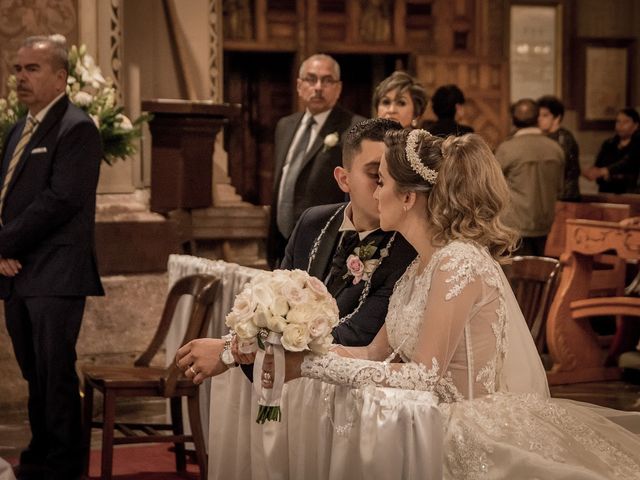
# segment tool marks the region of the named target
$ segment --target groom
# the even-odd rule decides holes
[[[385,119],[371,119],[352,126],[345,137],[342,156],[343,166],[335,168],[334,175],[340,189],[349,194],[351,201],[347,203],[312,207],[305,211],[299,220],[287,245],[281,268],[305,270],[325,282],[329,291],[337,301],[341,323],[333,330],[334,342],[350,346],[364,346],[370,343],[384,323],[391,294],[395,284],[417,253],[400,234],[380,231],[377,203],[373,197],[377,184],[379,164],[385,147],[383,141],[386,131],[402,129],[398,123]],[[178,364],[194,382],[199,383],[209,376],[218,374],[228,368],[218,359],[225,342],[220,339],[197,339],[179,349],[176,357]],[[369,268],[369,275],[359,276],[356,259]],[[196,376],[189,367],[196,371]]]
[[[351,346],[366,346],[371,342],[383,324],[386,316],[389,298],[396,282],[416,255],[414,250],[400,234],[380,231],[377,203],[372,197],[377,185],[379,163],[384,150],[383,140],[386,131],[402,129],[398,123],[385,119],[369,119],[350,128],[345,137],[342,157],[343,165],[334,169],[334,176],[340,189],[349,195],[351,201],[347,203],[311,207],[305,211],[299,220],[288,243],[280,269],[301,269],[324,281],[329,291],[336,300],[340,313],[340,323],[333,331],[335,343]],[[358,270],[365,266],[365,275],[361,276]]]

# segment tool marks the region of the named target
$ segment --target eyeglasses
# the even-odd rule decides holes
[[[306,83],[310,86],[315,86],[319,80],[321,87],[325,87],[333,85],[339,83],[340,81],[333,78],[329,76],[318,77],[314,75],[308,75],[300,80]]]

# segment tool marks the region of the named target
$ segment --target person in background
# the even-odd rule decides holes
[[[341,202],[346,198],[333,179],[333,169],[341,165],[342,138],[349,127],[363,120],[363,118],[336,105],[342,90],[339,65],[330,55],[316,54],[308,58],[301,64],[296,86],[299,98],[305,110],[282,118],[276,126],[274,156],[274,191],[267,245],[267,258],[270,268],[277,268],[281,262],[287,242],[300,215],[311,206]]]
[[[9,133],[3,151],[0,202],[0,297],[4,299],[6,323],[18,364],[29,388],[28,411],[32,437],[28,447],[20,454],[20,465],[15,469],[18,479],[74,480],[81,478],[86,448],[82,441],[79,383],[75,368],[77,342],[87,296],[104,294],[98,271],[95,250],[95,223],[96,191],[102,155],[100,135],[92,119],[69,101],[65,92],[68,73],[68,57],[65,45],[50,37],[28,37],[19,49],[13,67],[17,81],[18,98],[29,110],[27,117],[17,122]]]
[[[538,126],[538,105],[533,99],[521,99],[511,107],[512,121],[516,131],[513,136],[499,145],[496,151],[495,156],[501,167],[511,193],[510,210],[505,218],[506,224],[517,230],[523,239],[520,246],[514,254],[543,256],[547,237],[555,216],[555,203],[563,189],[564,163],[564,152],[558,143],[545,136]]]
[[[565,160],[564,183],[563,191],[559,199],[563,201],[580,201],[579,178],[581,173],[579,159],[579,147],[574,137],[570,131],[561,126],[564,114],[564,104],[555,96],[547,95],[538,99],[538,105],[539,109],[538,118],[538,127],[550,138],[558,142],[565,152]]]
[[[600,193],[636,193],[638,189],[638,175],[640,171],[640,116],[634,108],[627,107],[620,110],[616,116],[615,129],[616,135],[604,141],[596,158],[594,166],[586,170],[584,174],[586,178],[597,181]]]
[[[450,135],[460,136],[474,131],[472,127],[457,123],[464,115],[464,108],[465,98],[463,93],[458,86],[451,84],[439,87],[435,92],[432,98],[432,110],[438,119],[435,123],[425,122],[423,128],[427,129],[431,134],[442,137]]]
[[[416,127],[428,104],[429,98],[425,88],[413,77],[407,73],[402,71],[395,71],[391,75],[380,82],[375,89],[372,101],[372,107],[375,117],[394,120],[400,123],[403,128]]]

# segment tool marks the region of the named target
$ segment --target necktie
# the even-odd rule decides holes
[[[28,117],[25,124],[23,131],[14,151],[8,166],[4,177],[0,194],[0,215],[3,208],[7,190],[13,176],[16,167],[28,142],[29,142],[37,124],[37,121],[31,117]]]
[[[332,262],[330,271],[325,282],[330,293],[335,296],[345,283],[346,281],[343,277],[347,271],[347,267],[346,263],[348,256],[352,254],[355,248],[359,245],[360,241],[359,234],[355,231],[346,231],[342,236],[341,241],[336,250]]]
[[[294,201],[295,185],[302,166],[306,151],[308,149],[312,128],[315,123],[314,117],[309,117],[308,121],[302,134],[291,156],[285,179],[281,186],[278,206],[277,209],[277,224],[281,233],[285,238],[289,238],[295,225],[294,210]]]

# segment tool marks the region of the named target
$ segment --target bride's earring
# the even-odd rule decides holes
[[[417,118],[414,118],[411,122],[410,124],[413,128],[417,128],[418,127],[418,123]]]

